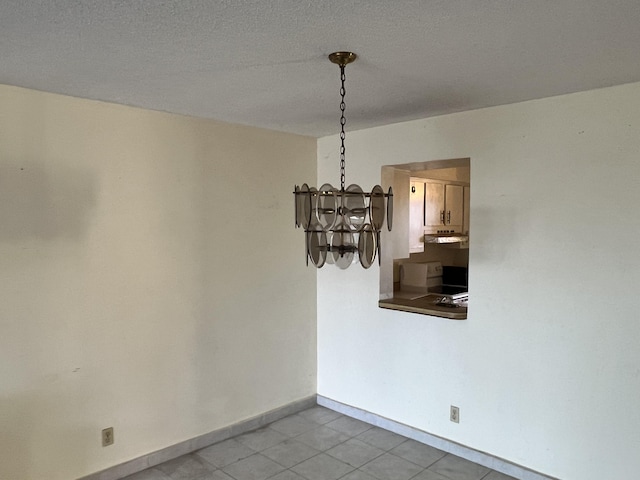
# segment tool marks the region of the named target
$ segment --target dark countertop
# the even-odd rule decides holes
[[[465,320],[467,317],[467,307],[455,307],[455,308],[436,305],[435,303],[439,297],[438,295],[430,294],[422,297],[413,299],[396,297],[389,299],[379,301],[379,307],[401,311],[436,316],[456,320]]]

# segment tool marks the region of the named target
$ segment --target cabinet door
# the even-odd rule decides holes
[[[439,183],[431,183],[427,182],[425,185],[425,227],[440,227],[444,225],[445,205],[445,189],[443,184]]]
[[[456,232],[461,232],[463,223],[464,190],[464,187],[459,185],[445,185],[445,205],[446,211],[445,222],[447,227],[449,227]]]
[[[466,186],[464,189],[464,201],[463,224],[463,233],[469,235],[469,222],[470,200],[470,187]]]
[[[424,205],[425,197],[424,180],[416,178],[410,178],[410,192],[409,196],[410,202],[410,223],[409,241],[410,253],[424,252],[423,234],[424,216]]]

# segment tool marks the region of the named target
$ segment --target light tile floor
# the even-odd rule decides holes
[[[258,430],[235,437],[130,476],[124,480],[366,480],[513,480],[513,478],[445,452],[319,406],[282,419]]]

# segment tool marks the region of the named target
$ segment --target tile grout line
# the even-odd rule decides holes
[[[357,437],[352,436],[341,442],[333,446],[326,450],[318,450],[318,453],[315,454],[308,458],[289,467],[278,462],[278,461],[267,456],[262,453],[265,450],[274,446],[279,445],[289,440],[294,440],[299,437],[319,427],[324,427],[329,429],[339,434],[346,435],[344,432],[339,431],[327,426],[327,424],[346,416],[341,414],[336,418],[324,423],[319,423],[311,419],[307,419],[299,414],[300,412],[293,415],[298,415],[308,421],[315,424],[315,427],[304,432],[298,434],[294,436],[288,436],[280,442],[264,449],[259,451],[254,451],[252,455],[259,454],[275,463],[284,468],[284,470],[273,475],[272,475],[264,480],[267,480],[276,476],[284,472],[285,471],[289,471],[296,475],[303,477],[302,475],[294,471],[293,468],[294,467],[311,459],[319,456],[323,454],[327,455],[352,467],[354,469],[335,480],[338,480],[358,469],[358,467],[354,467],[351,465],[327,453],[330,449],[334,448],[339,445],[341,445],[352,439]],[[275,432],[285,435],[287,434],[275,429],[269,426],[272,424],[268,424],[253,431],[259,430],[261,428],[271,428]],[[297,440],[300,443],[316,450],[315,448]],[[222,467],[219,470],[226,474],[232,476],[225,472]],[[374,427],[369,427],[366,431]],[[244,445],[248,448],[252,448],[246,445]],[[243,460],[241,458],[238,462]],[[245,433],[251,433],[250,431]],[[234,439],[237,437],[231,437]],[[230,465],[226,465],[225,468]],[[270,423],[275,423],[274,421]],[[289,418],[290,417],[284,417]]]
[[[389,449],[383,449],[359,439],[358,436],[376,427],[372,425],[355,435],[349,435],[349,438],[323,451],[319,449],[318,453],[290,467],[286,467],[275,460],[272,460],[287,470],[290,471],[296,475],[307,478],[293,470],[294,467],[311,459],[324,454],[352,468],[353,469],[336,479],[337,480],[342,479],[356,471],[359,471],[366,474],[361,468],[362,467],[387,453],[391,454],[390,451],[408,440],[407,438],[399,444]],[[363,464],[357,467],[336,457],[329,453],[330,450],[348,442],[350,440],[357,440],[366,445],[381,451],[382,452]],[[325,423],[318,423],[311,420],[314,423],[316,423],[317,427],[324,427],[342,435],[347,435],[346,433],[332,428],[326,425],[343,417],[349,417],[341,414],[340,416]],[[286,439],[279,443],[283,443],[288,440],[293,440],[313,430],[313,429],[307,431]],[[427,469],[416,464],[416,466],[424,469],[419,472],[415,475],[418,475]],[[268,478],[272,478],[283,472],[280,472]],[[298,440],[301,444],[306,445],[305,443]]]

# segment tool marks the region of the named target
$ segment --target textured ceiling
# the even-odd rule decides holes
[[[339,70],[325,59],[330,51],[349,49],[359,54],[359,60],[347,68],[347,130],[637,81],[640,81],[640,1],[636,0],[273,0],[137,0],[1,0],[0,5],[0,83],[316,136],[338,132]]]

